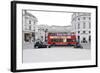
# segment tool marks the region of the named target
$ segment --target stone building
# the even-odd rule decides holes
[[[91,13],[83,13],[79,12],[81,13],[73,13],[72,18],[72,24],[73,32],[75,32],[76,36],[78,42],[83,43],[90,43],[91,41]]]
[[[23,31],[22,29],[23,37],[23,48],[29,48],[27,47],[34,48],[30,45],[33,44],[34,44],[35,40],[35,25],[36,25],[38,21],[36,17],[33,15],[29,13],[25,10],[23,10],[23,16],[22,14],[23,19],[22,17]]]
[[[48,28],[49,26],[44,24],[40,25],[42,24],[38,25],[36,25],[36,32],[35,30],[36,38],[34,39],[39,40],[43,42],[46,42],[47,40],[48,32]]]

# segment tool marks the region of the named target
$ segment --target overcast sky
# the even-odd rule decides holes
[[[60,26],[66,26],[71,25],[71,21],[72,13],[68,13],[66,12],[67,13],[59,12],[51,12],[37,11],[26,11],[28,12],[35,16],[38,20],[38,25],[43,24],[51,26],[53,25]]]

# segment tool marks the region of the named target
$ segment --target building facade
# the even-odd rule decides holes
[[[50,26],[43,24],[42,25],[40,24],[38,25],[36,25],[36,33],[35,31],[36,35],[36,38],[34,39],[42,41],[43,42],[47,42],[48,31],[48,27]]]
[[[80,43],[90,43],[91,41],[91,13],[73,13],[72,18],[72,24],[73,32],[75,32],[76,36],[76,40]]]
[[[32,48],[34,47],[30,45],[33,44],[34,44],[35,40],[35,25],[36,25],[38,21],[36,17],[29,13],[25,10],[23,10],[23,16],[22,14],[23,19],[22,17],[23,21],[22,19],[23,27],[22,32],[23,36],[22,34],[23,38],[23,48]]]

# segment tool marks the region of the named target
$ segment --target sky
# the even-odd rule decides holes
[[[73,13],[69,13],[65,12],[67,13],[61,12],[54,12],[50,11],[52,12],[44,11],[31,11],[27,10],[27,12],[28,12],[35,16],[38,20],[38,25],[46,25],[53,26],[51,25],[60,26],[67,26],[71,25],[71,18]]]

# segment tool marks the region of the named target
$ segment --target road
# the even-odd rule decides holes
[[[47,62],[62,61],[70,61],[83,60],[87,60],[91,59],[91,49],[84,49],[69,47],[51,47],[53,48],[48,48],[34,49],[23,49],[23,63],[30,63],[34,62],[32,63],[37,62]]]

